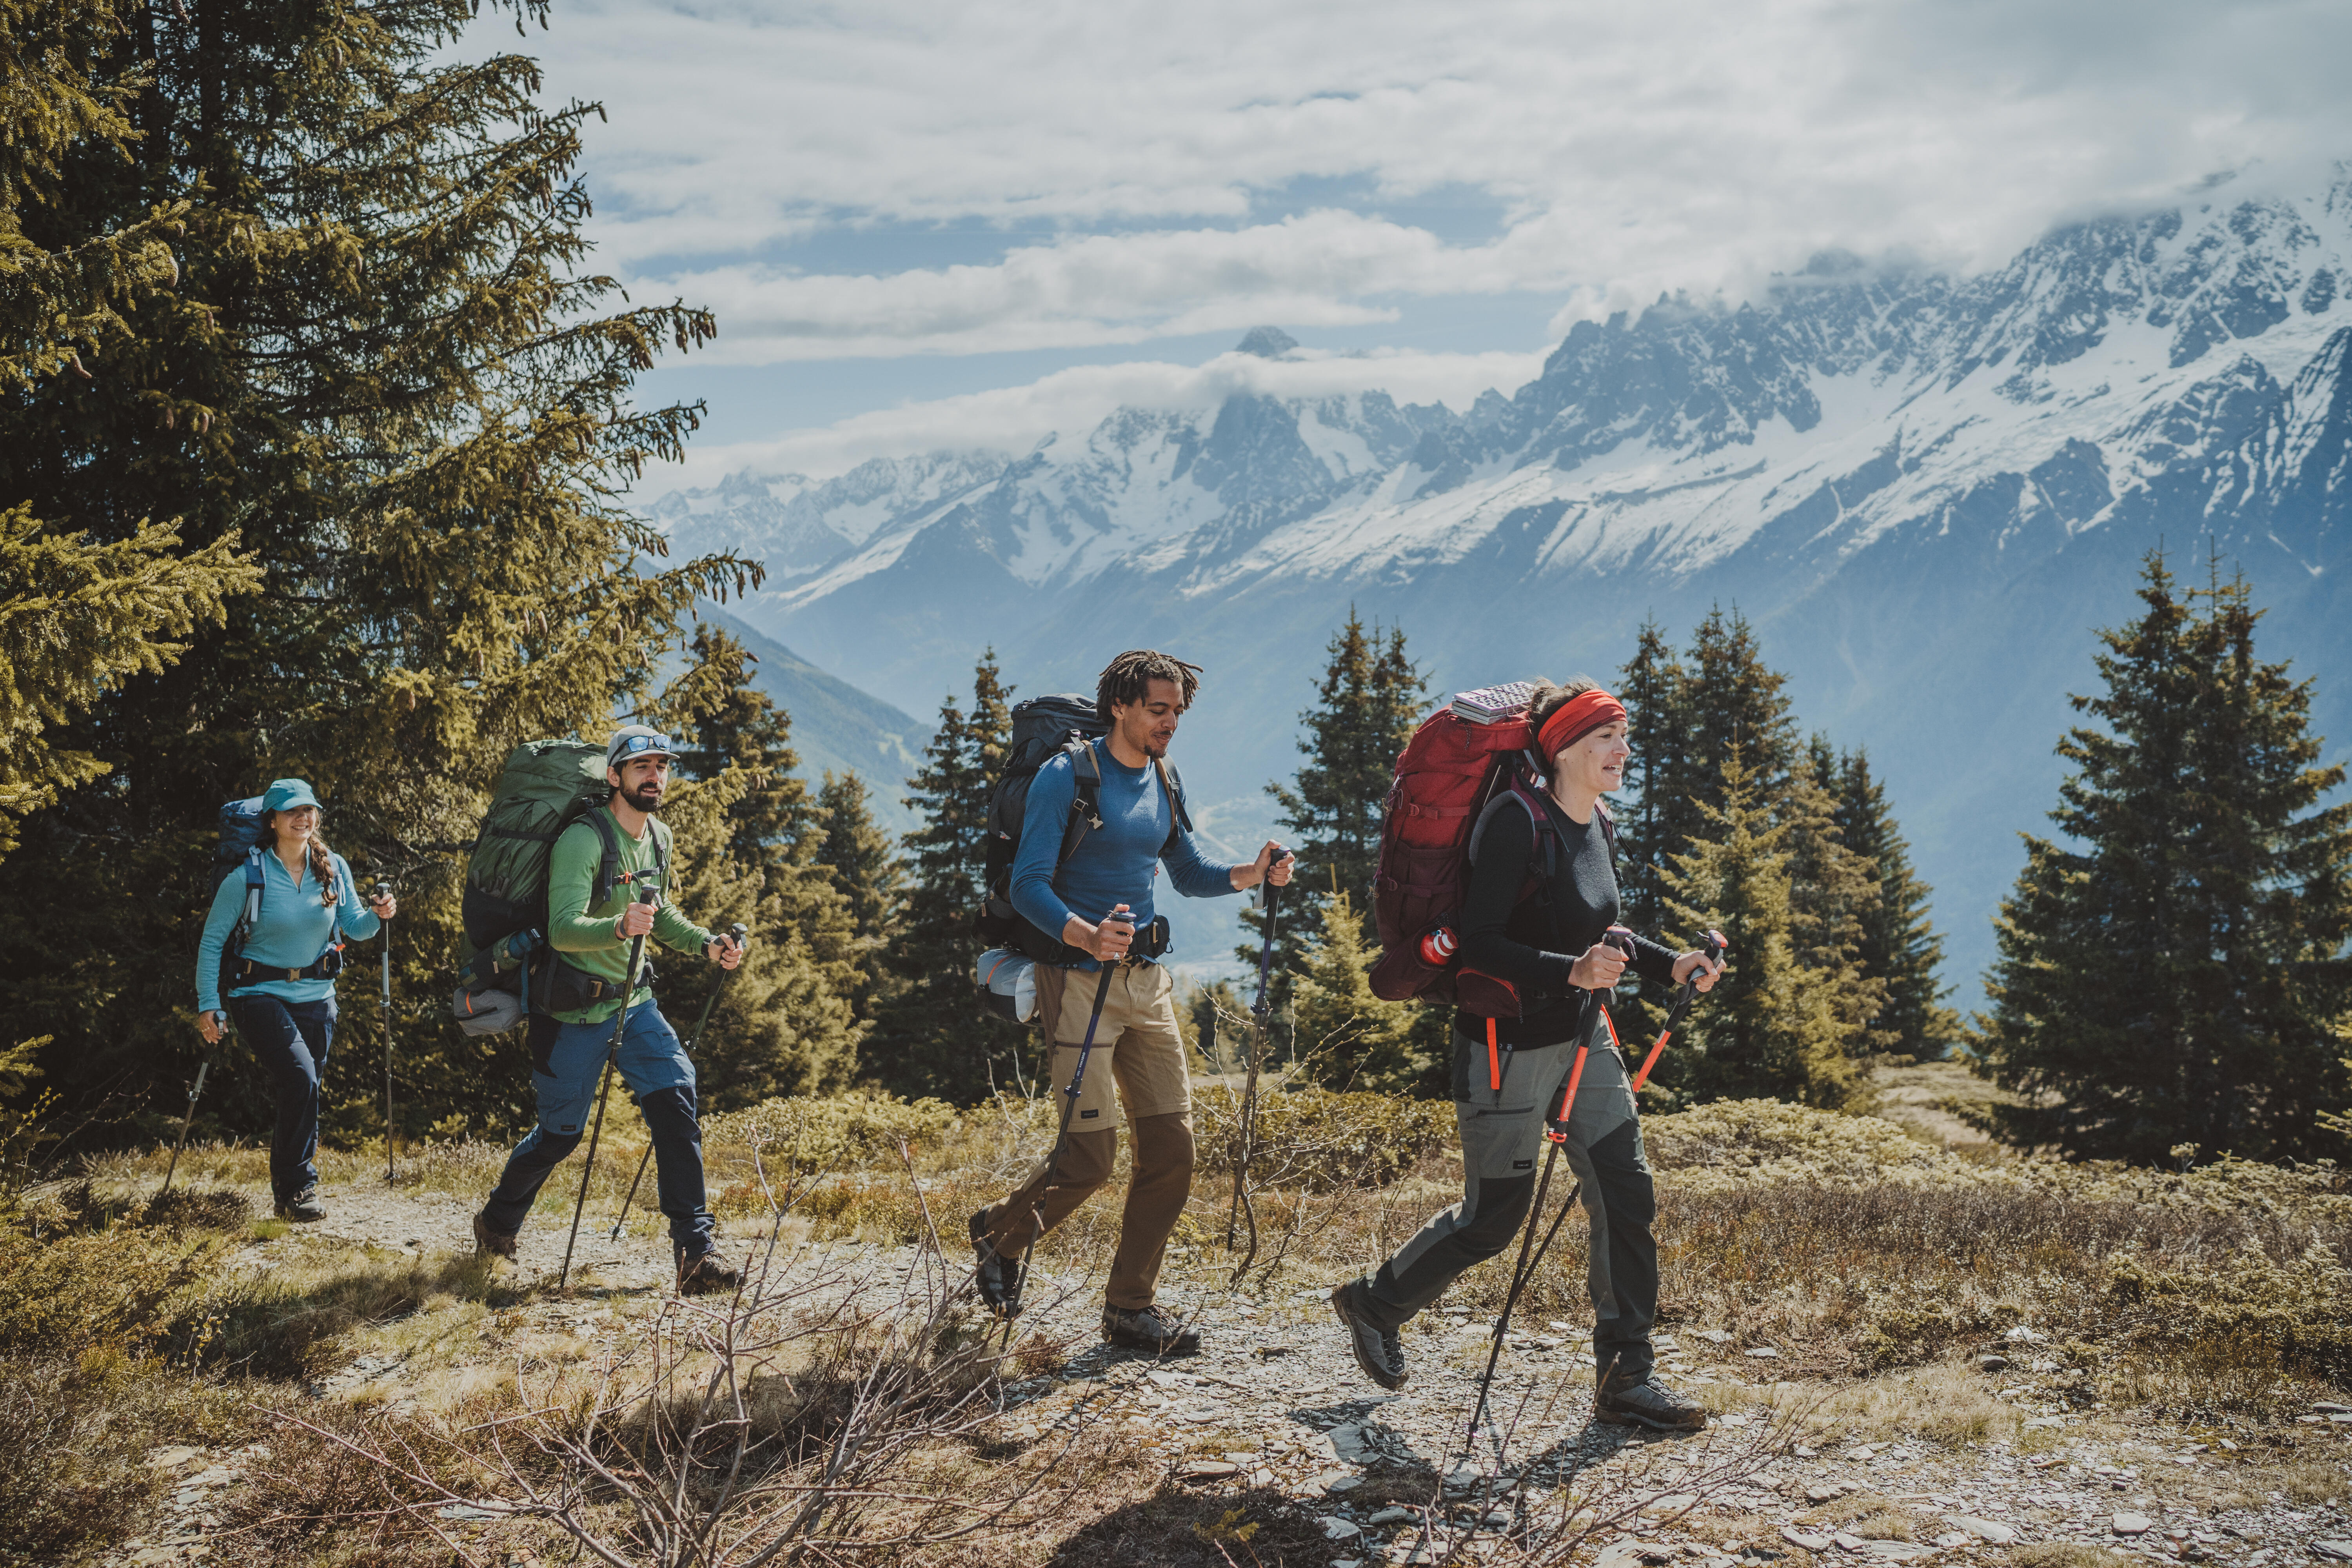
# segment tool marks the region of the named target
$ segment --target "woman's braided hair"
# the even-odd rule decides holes
[[[308,844],[307,867],[320,886],[321,905],[331,907],[338,902],[338,890],[333,885],[333,868],[331,851],[324,841],[322,833],[315,826]],[[268,842],[268,847],[275,853],[278,818],[284,814],[272,811],[265,828]]]
[[[1144,701],[1148,697],[1150,679],[1167,679],[1180,688],[1180,707],[1188,709],[1197,690],[1200,668],[1161,652],[1145,649],[1121,652],[1098,675],[1097,699],[1097,718],[1107,725],[1112,722],[1113,708]]]

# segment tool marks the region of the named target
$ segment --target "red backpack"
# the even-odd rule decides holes
[[[1389,1001],[1421,999],[1495,1016],[1517,1016],[1520,1000],[1510,983],[1461,966],[1454,931],[1466,890],[1474,840],[1490,808],[1515,795],[1530,815],[1542,860],[1530,862],[1528,892],[1547,889],[1558,847],[1557,834],[1538,796],[1540,774],[1523,687],[1505,687],[1464,694],[1421,723],[1400,758],[1384,807],[1382,837],[1374,883],[1373,911],[1382,954],[1370,973],[1373,994]],[[1603,811],[1603,827],[1613,844],[1613,826]]]

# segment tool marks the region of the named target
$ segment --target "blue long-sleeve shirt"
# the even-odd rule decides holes
[[[1097,805],[1104,826],[1088,831],[1057,875],[1055,864],[1079,778],[1076,753],[1056,754],[1037,771],[1027,797],[1021,844],[1012,869],[1010,898],[1019,914],[1058,939],[1073,911],[1097,924],[1118,903],[1128,904],[1139,929],[1154,919],[1153,883],[1162,855],[1176,891],[1192,898],[1233,894],[1232,866],[1205,858],[1191,832],[1180,829],[1154,765],[1129,769],[1112,757],[1105,742],[1097,740],[1091,746],[1101,773]],[[1090,959],[1076,967],[1091,970],[1099,966]]]
[[[348,938],[365,939],[375,934],[382,922],[360,898],[349,868],[340,854],[331,857],[341,897],[333,910],[320,902],[322,890],[305,860],[300,877],[289,876],[278,855],[265,848],[260,857],[264,876],[260,915],[243,945],[243,956],[262,966],[296,969],[308,967],[320,958],[338,919]],[[243,910],[247,889],[242,868],[224,878],[216,888],[201,941],[195,975],[199,1012],[221,1010],[218,981],[222,951]],[[334,981],[323,979],[274,980],[235,988],[231,994],[267,994],[292,1003],[317,1001],[333,994]]]

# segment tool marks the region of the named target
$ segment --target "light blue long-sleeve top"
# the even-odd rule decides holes
[[[1022,837],[1011,875],[1010,899],[1020,914],[1058,940],[1073,910],[1090,922],[1099,922],[1118,902],[1128,904],[1139,929],[1154,919],[1153,883],[1162,853],[1175,890],[1194,899],[1234,894],[1230,864],[1207,859],[1191,832],[1179,829],[1155,767],[1129,768],[1112,757],[1104,741],[1090,743],[1102,777],[1097,798],[1104,826],[1087,832],[1058,874],[1055,867],[1078,780],[1076,753],[1059,753],[1038,769],[1027,796]],[[1100,966],[1089,959],[1076,967],[1091,971]]]
[[[321,956],[337,921],[349,938],[364,939],[376,934],[382,921],[360,897],[348,865],[339,854],[331,857],[340,891],[339,904],[331,910],[320,901],[322,890],[305,859],[300,877],[290,876],[277,854],[265,848],[260,855],[264,876],[260,914],[243,948],[243,956],[263,966],[296,969],[309,967]],[[246,899],[246,876],[241,867],[223,879],[216,889],[201,941],[195,975],[199,1012],[221,1010],[218,981],[222,952],[241,913]],[[333,994],[334,981],[322,979],[273,980],[235,988],[233,995],[266,994],[291,1003],[313,1002]]]

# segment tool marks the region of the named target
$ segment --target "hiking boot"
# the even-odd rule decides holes
[[[517,1261],[517,1234],[495,1231],[488,1224],[484,1215],[478,1213],[472,1218],[472,1228],[476,1245],[476,1257],[497,1257],[511,1263]]]
[[[680,1295],[699,1295],[734,1292],[740,1283],[741,1277],[715,1248],[690,1256],[681,1251],[677,1254],[677,1289]]]
[[[1023,1281],[1021,1265],[1017,1259],[1003,1258],[993,1247],[986,1222],[986,1208],[971,1215],[969,1228],[975,1258],[975,1288],[984,1306],[995,1315],[1007,1320],[1018,1314]]]
[[[1162,1356],[1190,1355],[1199,1352],[1201,1342],[1199,1332],[1155,1305],[1134,1310],[1106,1305],[1102,1318],[1102,1331],[1105,1340],[1117,1346],[1145,1351]]]
[[[300,1223],[318,1222],[327,1217],[328,1211],[320,1200],[318,1187],[314,1183],[289,1197],[280,1198],[276,1203],[275,1213],[279,1217]]]
[[[1328,1300],[1347,1331],[1356,1363],[1368,1377],[1385,1390],[1396,1391],[1407,1382],[1408,1369],[1399,1333],[1395,1330],[1381,1328],[1363,1314],[1358,1298],[1363,1288],[1360,1280],[1350,1280],[1333,1289]]]
[[[1666,1386],[1654,1373],[1639,1382],[1613,1381],[1596,1389],[1594,1413],[1596,1420],[1608,1425],[1637,1426],[1658,1431],[1697,1431],[1707,1426],[1707,1412],[1698,1402]]]

